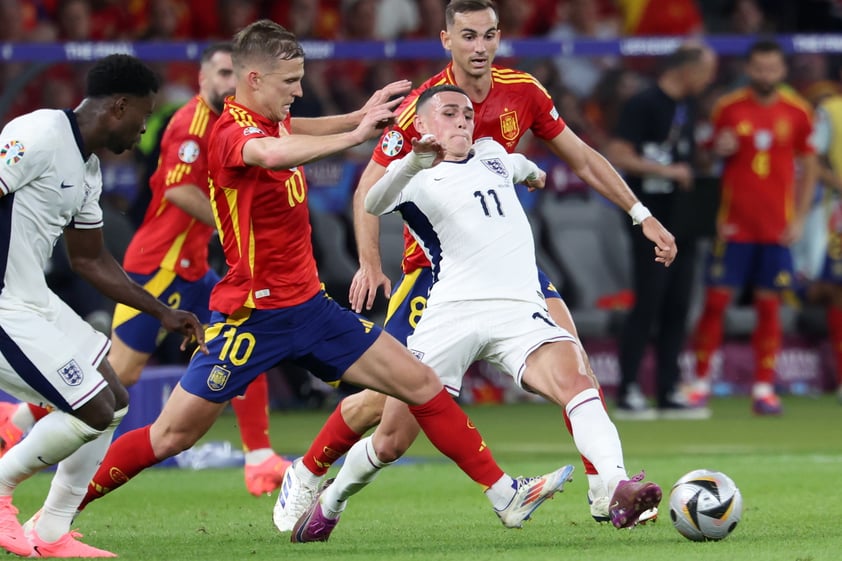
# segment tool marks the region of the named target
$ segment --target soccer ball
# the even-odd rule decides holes
[[[725,474],[715,471],[700,469],[688,473],[679,479],[672,488],[669,496],[670,517],[675,528],[685,537],[694,541],[717,541],[725,538],[734,530],[740,520],[742,512],[742,498],[739,490],[733,481]]]

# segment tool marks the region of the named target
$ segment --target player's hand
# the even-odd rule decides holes
[[[186,350],[189,344],[194,341],[196,342],[203,353],[207,354],[208,350],[205,341],[204,328],[202,324],[194,314],[186,311],[174,309],[168,309],[160,319],[163,328],[170,332],[177,332],[183,334],[184,338],[180,347],[182,351]]]
[[[685,162],[681,162],[668,165],[666,167],[664,176],[677,184],[680,189],[689,190],[693,187],[693,172],[691,166]]]
[[[354,131],[357,136],[358,144],[380,135],[383,129],[395,122],[396,116],[392,109],[393,102],[387,102],[369,108]]]
[[[353,277],[349,292],[349,301],[351,309],[360,314],[365,306],[366,311],[372,308],[379,287],[383,286],[384,296],[388,299],[391,292],[391,283],[388,277],[383,273],[381,268],[369,265],[361,265]]]
[[[378,90],[369,98],[364,106],[359,110],[364,114],[374,107],[384,104],[390,104],[392,109],[396,108],[404,98],[404,94],[408,93],[412,87],[411,81],[407,80],[399,80],[388,84]],[[394,99],[395,96],[401,96]]]
[[[678,250],[674,237],[655,217],[651,216],[643,220],[641,225],[643,234],[651,241],[655,244],[655,261],[663,264],[668,268],[676,257]]]
[[[529,192],[535,191],[537,189],[541,189],[545,188],[547,175],[545,171],[539,169],[538,173],[529,175],[523,182],[527,187]]]
[[[739,144],[738,138],[735,132],[731,129],[726,128],[721,130],[714,139],[713,149],[716,154],[721,157],[728,157],[732,155],[737,151]]]
[[[419,159],[424,162],[424,168],[432,167],[444,160],[445,154],[444,148],[432,134],[426,134],[419,138],[414,138],[411,140],[413,152],[420,157]]]
[[[787,223],[781,236],[781,244],[787,246],[792,244],[797,241],[802,237],[804,228],[804,219],[794,218]]]

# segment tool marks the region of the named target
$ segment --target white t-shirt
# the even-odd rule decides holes
[[[99,200],[102,188],[99,160],[94,154],[85,161],[82,156],[81,138],[75,116],[71,111],[55,110],[39,110],[11,120],[0,133],[0,284],[0,309],[29,310],[37,311],[48,308],[51,293],[47,286],[44,271],[55,244],[67,226],[82,229],[102,228],[103,221]]]
[[[543,301],[539,285],[532,230],[513,186],[537,170],[536,166],[520,154],[508,154],[501,145],[490,139],[482,139],[475,142],[472,155],[462,162],[443,162],[432,168],[419,171],[388,205],[386,212],[399,211],[432,264],[434,282],[430,295],[430,303],[492,299],[536,302]],[[397,161],[390,164],[389,170],[399,165]]]

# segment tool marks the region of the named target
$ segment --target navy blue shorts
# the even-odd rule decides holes
[[[711,286],[722,286],[732,288],[739,288],[749,285],[762,289],[779,290],[792,289],[794,267],[790,249],[783,245],[739,242],[725,242],[720,240],[715,243],[708,260],[706,283]]]
[[[210,325],[205,332],[209,355],[196,351],[181,381],[182,387],[188,392],[213,402],[224,402],[244,393],[249,383],[260,374],[284,361],[291,361],[306,369],[329,384],[336,385],[350,366],[356,362],[375,341],[382,330],[372,322],[337,304],[322,291],[308,301],[293,307],[271,310],[258,310],[246,309],[228,316],[213,311]]]
[[[211,269],[198,281],[188,281],[167,270],[159,269],[156,273],[144,274],[127,273],[131,278],[169,307],[194,313],[203,324],[210,320],[209,302],[211,290],[219,280],[218,275]],[[154,317],[119,303],[115,309],[112,325],[112,330],[127,346],[136,351],[152,354],[166,335],[159,321]]]
[[[385,330],[405,346],[408,338],[415,330],[426,306],[427,300],[432,284],[432,268],[424,267],[410,273],[402,275],[392,292],[389,302],[385,324]],[[541,290],[546,298],[561,298],[556,288],[543,271],[538,268],[538,274]]]

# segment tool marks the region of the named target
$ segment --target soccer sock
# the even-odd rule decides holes
[[[580,392],[569,401],[566,408],[573,430],[574,441],[580,453],[593,463],[606,487],[606,492],[612,493],[618,481],[628,478],[624,466],[622,447],[617,430],[602,404],[597,390],[592,388]]]
[[[723,335],[723,317],[730,300],[730,291],[712,287],[707,289],[703,313],[697,325],[693,340],[693,348],[696,358],[696,373],[699,378],[704,378],[708,376],[712,355],[720,347]]]
[[[590,498],[593,499],[606,495],[605,487],[595,467],[584,455],[580,455],[588,481],[590,494]],[[573,436],[573,431],[567,411],[563,407],[562,411],[565,425],[569,433]],[[605,407],[604,395],[601,388],[598,389],[603,406]]]
[[[54,465],[67,457],[86,443],[98,437],[103,432],[96,430],[69,414],[61,411],[54,411],[33,426],[29,436],[13,447],[3,456],[3,460],[0,464],[0,495],[11,495],[18,484],[43,468]]]
[[[451,397],[443,387],[436,396],[424,404],[409,406],[410,410],[429,439],[437,449],[454,461],[470,478],[486,487],[490,487],[500,480],[505,474],[497,464],[479,432],[464,412]]]
[[[51,487],[36,525],[36,533],[44,542],[54,542],[70,531],[71,525],[77,513],[77,508],[86,494],[87,486],[106,453],[115,430],[129,409],[125,407],[115,412],[111,425],[100,436],[82,446],[58,464],[58,469],[51,483]]]
[[[368,436],[354,444],[350,449],[342,466],[333,483],[322,493],[321,502],[324,515],[335,520],[345,508],[347,499],[358,492],[376,478],[382,468],[391,464],[379,460],[374,449],[372,436]]]
[[[231,400],[231,404],[236,416],[244,451],[247,453],[251,451],[272,449],[269,434],[268,384],[266,374],[262,373],[250,383],[243,396],[238,396]]]
[[[779,313],[780,302],[777,295],[756,297],[754,303],[757,314],[757,326],[752,338],[752,343],[755,355],[756,368],[754,382],[774,385],[776,374],[775,368],[777,356],[780,349],[782,332]]]
[[[842,385],[842,308],[832,305],[828,308],[827,315],[827,321],[832,352],[836,362],[836,369],[839,385]]]
[[[324,476],[332,464],[343,455],[347,453],[360,439],[362,435],[353,431],[344,419],[341,413],[341,401],[329,417],[303,457],[302,462],[311,473],[317,476]]]
[[[146,468],[156,464],[160,461],[153,452],[150,436],[150,424],[124,434],[112,443],[98,469],[88,485],[87,493],[77,510],[81,511],[92,501],[123,485]]]

